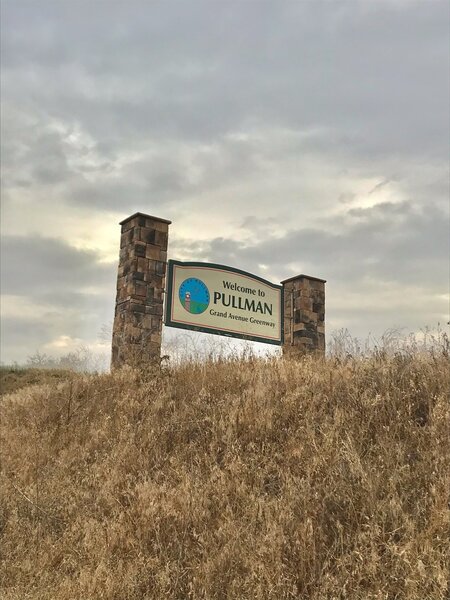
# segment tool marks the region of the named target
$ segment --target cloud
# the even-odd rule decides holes
[[[95,138],[114,143],[116,147],[134,140],[168,138],[209,142],[231,131],[247,130],[253,124],[271,123],[301,131],[316,126],[339,130],[356,151],[367,153],[406,152],[420,155],[447,151],[441,125],[447,118],[447,3],[435,2],[431,11],[426,4],[404,5],[402,9],[385,3],[378,9],[367,9],[364,2],[344,2],[332,7],[327,3],[283,3],[277,8],[265,3],[256,11],[252,5],[233,4],[214,6],[199,1],[189,8],[174,4],[134,2],[126,11],[117,3],[109,9],[106,23],[104,7],[89,5],[89,18],[81,17],[83,3],[62,8],[55,4],[42,2],[38,10],[28,3],[25,10],[6,5],[3,39],[6,101],[33,90],[22,103],[34,110],[38,108],[65,121],[78,123]]]
[[[78,250],[61,239],[36,236],[12,236],[4,235],[2,242],[2,254],[3,258],[1,271],[2,283],[2,289],[7,290],[9,294],[23,295],[34,294],[42,294],[47,295],[50,291],[55,292],[57,298],[61,293],[66,294],[71,291],[77,295],[79,291],[91,288],[101,290],[114,282],[115,269],[112,265],[100,263],[95,252],[86,250]]]
[[[283,236],[266,236],[262,240],[255,237],[251,243],[220,237],[206,243],[193,240],[177,241],[172,251],[201,257],[212,262],[228,261],[246,265],[249,270],[257,270],[260,263],[270,265],[272,272],[278,272],[279,280],[298,273],[289,270],[313,270],[309,274],[330,279],[345,279],[350,285],[364,277],[389,281],[415,283],[419,281],[429,284],[446,286],[445,274],[449,245],[447,224],[449,215],[434,205],[422,210],[408,203],[396,204],[384,203],[368,209],[351,209],[337,222],[324,219],[322,229],[313,229],[287,230]],[[258,230],[261,221],[256,218],[254,230]]]
[[[86,344],[95,345],[98,341],[98,334],[102,325],[110,322],[113,318],[116,272],[116,264],[101,263],[96,252],[76,249],[60,239],[35,236],[6,236],[2,240],[2,266],[1,270],[2,308],[2,361],[24,360],[24,356],[50,344],[56,339],[68,336],[74,339],[82,339]]]
[[[381,327],[380,305],[388,327],[400,310],[405,323],[426,323],[440,313],[448,275],[447,266],[449,95],[448,2],[408,3],[395,0],[326,2],[248,3],[150,3],[142,1],[104,5],[83,0],[73,3],[20,1],[2,4],[2,226],[4,233],[3,295],[21,299],[24,312],[37,305],[45,314],[46,329],[36,316],[36,340],[91,339],[112,309],[118,248],[118,221],[138,210],[172,219],[169,246],[172,257],[227,262],[275,280],[303,271],[328,278],[330,323],[339,323],[359,314],[358,329]],[[16,344],[12,324],[7,343],[25,352],[25,343],[19,332],[33,321],[32,315],[21,318],[16,312],[9,322],[18,321]],[[417,300],[411,308],[401,302],[412,293]],[[360,301],[364,293],[371,303]]]

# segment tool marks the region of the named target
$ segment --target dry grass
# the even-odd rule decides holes
[[[449,560],[449,367],[446,355],[408,355],[388,357],[381,353],[369,359],[250,360],[187,365],[152,373],[124,370],[111,375],[77,375],[57,387],[33,387],[3,398],[1,424],[3,463],[1,489],[2,557],[0,583],[4,600],[147,599],[398,599],[437,600],[446,598]]]
[[[60,369],[44,369],[9,366],[0,366],[0,395],[8,394],[19,390],[19,389],[33,385],[52,384],[65,380],[72,376],[72,371]]]

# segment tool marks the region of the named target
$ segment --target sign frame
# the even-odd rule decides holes
[[[168,270],[166,279],[164,323],[167,326],[187,330],[195,331],[240,339],[247,341],[253,341],[280,346],[284,344],[284,287],[280,284],[276,284],[261,277],[240,269],[220,264],[203,262],[170,260],[168,262]],[[210,268],[246,276],[280,291],[280,339],[276,340],[252,335],[247,335],[236,332],[222,330],[211,327],[205,327],[197,325],[186,324],[171,320],[172,309],[174,293],[173,285],[174,275],[174,267],[178,266],[204,268]]]

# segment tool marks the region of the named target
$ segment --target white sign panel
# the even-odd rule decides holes
[[[282,286],[274,284],[259,277],[231,267],[206,263],[169,261],[166,304],[166,313],[165,324],[169,326],[206,332],[275,344],[282,344],[283,328],[282,324],[283,318]]]

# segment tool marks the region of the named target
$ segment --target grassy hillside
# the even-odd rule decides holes
[[[306,358],[300,362],[251,360],[188,365],[149,374],[125,369],[112,375],[75,376],[61,385],[25,388],[2,399],[1,420],[2,477],[1,482],[1,553],[0,584],[3,599],[98,599],[131,600],[154,599],[390,599],[442,600],[448,598],[449,536],[449,463],[450,449],[449,364],[446,355],[407,355],[388,358],[381,353],[369,359],[333,360]]]
[[[71,372],[63,369],[46,369],[19,367],[0,366],[0,395],[8,394],[17,391],[22,388],[38,384],[53,384],[66,379],[71,376]]]

